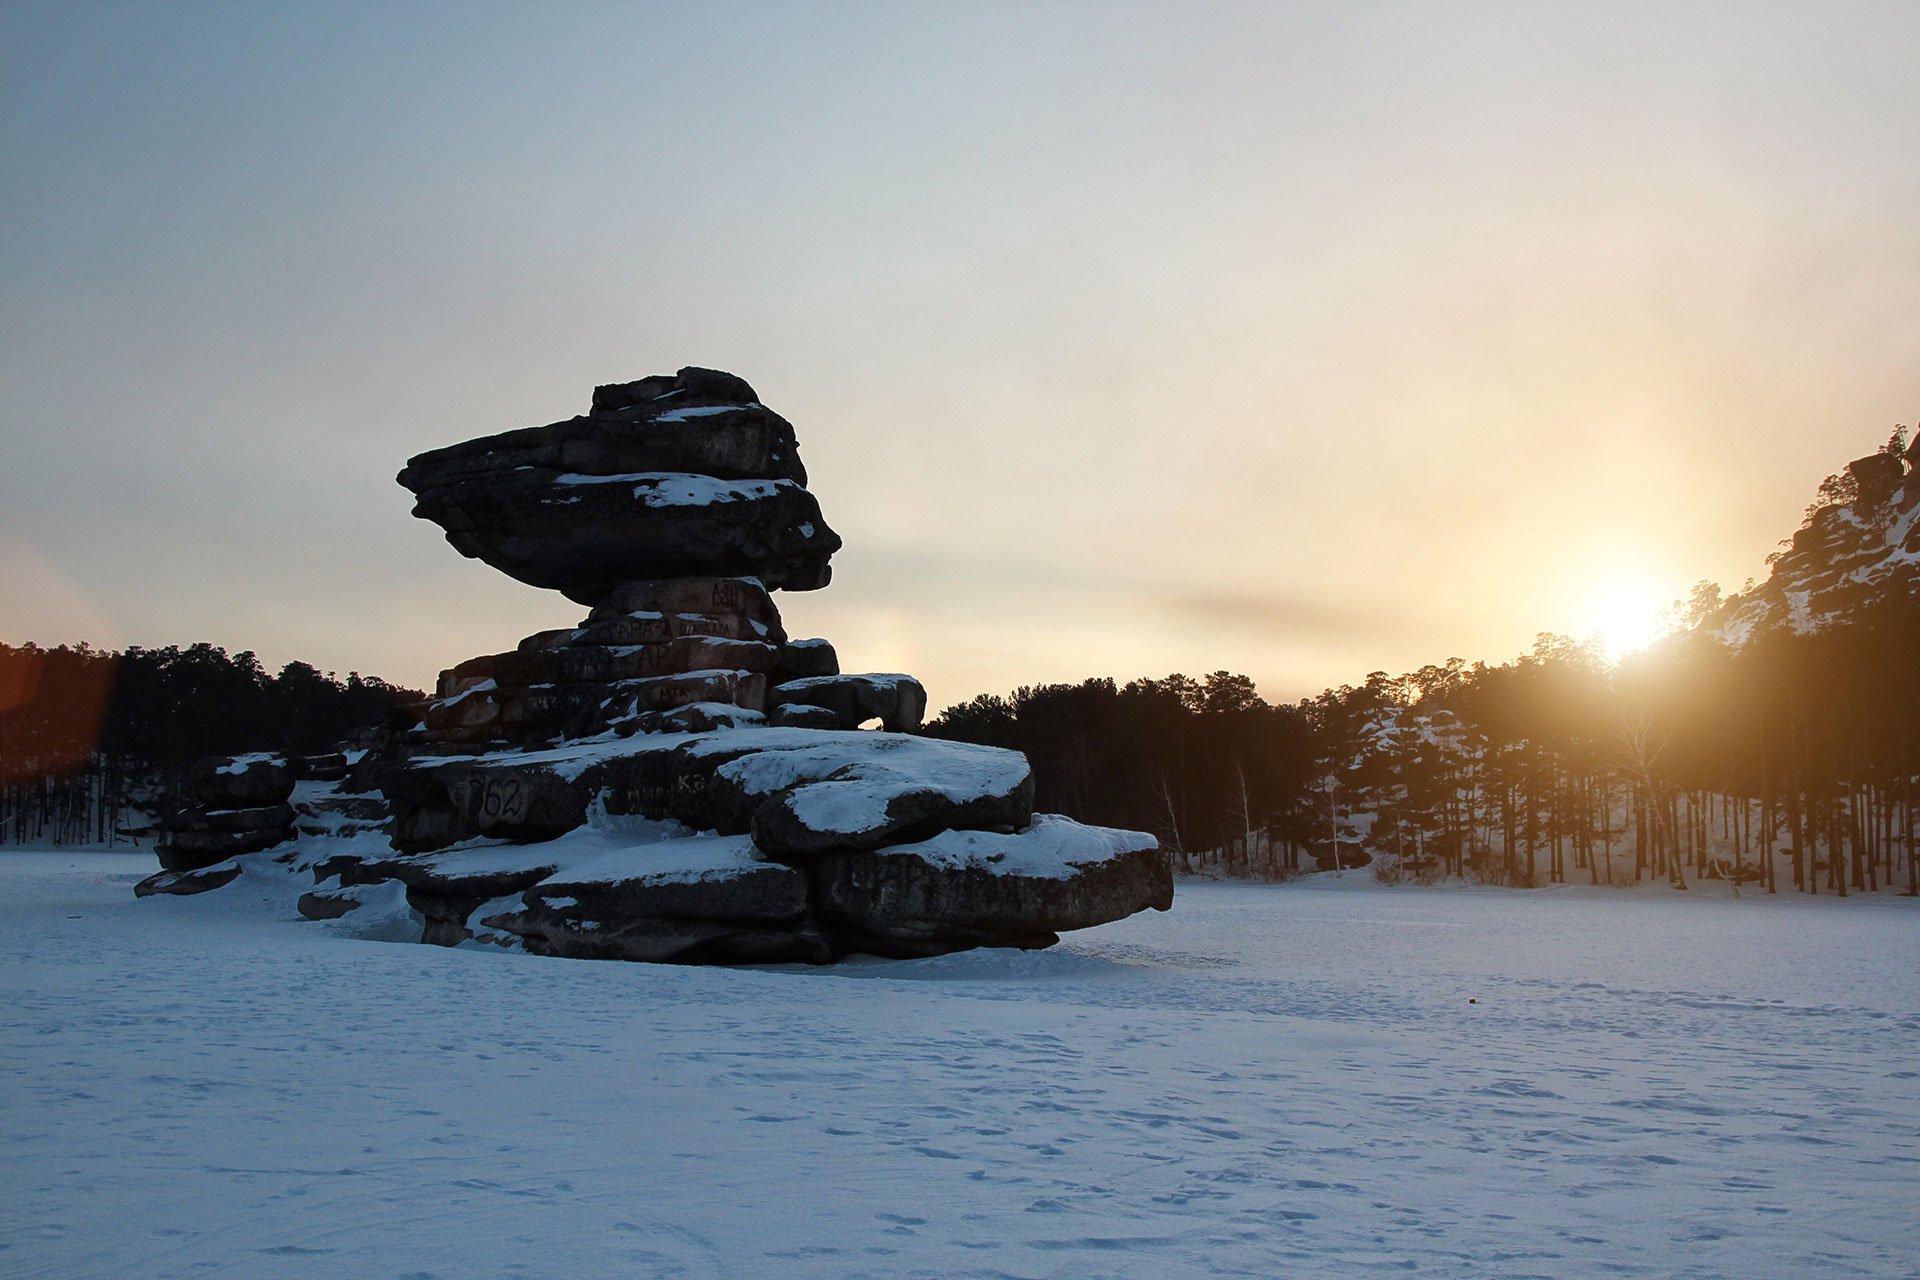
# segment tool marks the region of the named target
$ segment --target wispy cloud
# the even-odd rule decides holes
[[[1275,592],[1214,592],[1166,593],[1155,598],[1154,605],[1172,617],[1212,627],[1235,629],[1271,637],[1322,640],[1416,636],[1423,629],[1408,610],[1370,607],[1349,601]]]

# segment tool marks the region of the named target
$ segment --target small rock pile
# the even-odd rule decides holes
[[[295,767],[284,757],[269,753],[255,753],[231,757],[210,757],[196,762],[188,771],[188,785],[195,803],[174,812],[167,818],[167,840],[155,848],[164,869],[171,871],[190,871],[208,867],[239,855],[262,851],[291,838],[295,812],[289,803],[296,781]]]
[[[288,756],[266,752],[204,758],[189,768],[187,783],[195,803],[169,813],[162,824],[167,835],[155,848],[163,870],[136,885],[136,896],[193,894],[228,884],[241,873],[238,858],[278,849],[302,837],[348,838],[367,832],[387,833],[392,817],[383,796],[351,794],[352,764],[366,752],[338,750],[309,756]],[[276,854],[276,861],[292,862],[296,854],[287,850]]]

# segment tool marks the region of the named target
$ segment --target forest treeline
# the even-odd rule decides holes
[[[1717,585],[1702,582],[1678,609],[1669,638],[1615,666],[1597,646],[1543,633],[1529,654],[1497,666],[1454,659],[1397,676],[1382,672],[1291,705],[1268,705],[1248,678],[1233,673],[1024,687],[949,707],[926,730],[933,735],[1023,750],[1034,766],[1037,806],[1093,823],[1154,831],[1186,869],[1262,879],[1370,863],[1386,878],[1458,876],[1511,885],[1721,877],[1763,888],[1834,894],[1920,886],[1914,810],[1920,767],[1920,601],[1912,587],[1914,451],[1899,428],[1882,449],[1823,482],[1799,533],[1771,558],[1769,584],[1724,603]],[[1724,642],[1735,605],[1742,605],[1738,644]],[[1810,592],[1832,607],[1807,626]],[[1765,596],[1774,611],[1743,606]]]
[[[1381,859],[1383,875],[1463,875],[1506,885],[1715,877],[1817,893],[1915,887],[1914,791],[1920,756],[1920,608],[1887,604],[1843,626],[1812,635],[1765,633],[1735,649],[1695,632],[1611,666],[1595,645],[1543,634],[1530,654],[1498,666],[1450,660],[1396,677],[1383,672],[1292,705],[1267,705],[1247,677],[1232,674],[1022,687],[1008,697],[985,695],[943,711],[928,733],[1026,751],[1036,774],[1036,806],[1098,824],[1153,830],[1187,868],[1267,879]]]
[[[0,842],[50,841],[61,843],[111,842],[125,811],[158,808],[192,762],[204,756],[265,749],[304,754],[326,750],[360,728],[387,725],[398,708],[422,698],[422,694],[352,672],[344,680],[297,660],[270,674],[251,650],[233,654],[209,644],[106,651],[84,645],[51,647],[0,645]]]

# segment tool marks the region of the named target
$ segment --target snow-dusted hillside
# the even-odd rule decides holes
[[[0,853],[0,1162],[0,1273],[20,1277],[756,1277],[1331,1276],[1914,1277],[1913,1195],[1920,1144],[1920,906],[1908,899],[1725,898],[1719,892],[1392,890],[1353,875],[1278,886],[1183,885],[1179,908],[1077,933],[1045,953],[982,951],[920,961],[748,970],[615,965],[366,941],[296,918],[272,881],[243,880],[215,895],[133,901],[145,854]]]
[[[1855,460],[1823,487],[1820,504],[1772,562],[1767,580],[1731,597],[1703,626],[1714,637],[1737,646],[1758,632],[1778,628],[1798,634],[1812,633],[1872,604],[1893,598],[1920,604],[1920,479],[1916,479],[1915,462],[1920,456],[1920,436],[1902,453],[1890,449]]]

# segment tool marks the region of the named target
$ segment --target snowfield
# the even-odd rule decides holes
[[[1355,873],[1279,887],[1182,884],[1174,909],[1071,935],[1058,948],[804,969],[715,970],[547,959],[470,944],[456,951],[372,941],[295,919],[289,903],[251,879],[199,898],[133,900],[150,854],[0,852],[0,1273],[10,1277],[823,1277],[1194,1277],[1920,1277],[1920,913],[1912,899],[1729,898],[1667,891],[1386,889]]]

